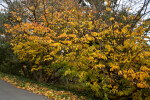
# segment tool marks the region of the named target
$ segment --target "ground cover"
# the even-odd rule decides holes
[[[61,90],[51,85],[48,85],[44,83],[39,83],[33,80],[23,78],[23,77],[13,75],[1,73],[0,71],[0,79],[5,80],[5,81],[10,83],[14,85],[15,87],[28,90],[28,91],[38,94],[46,96],[48,98],[56,100],[86,100],[86,98],[82,96],[80,96],[80,97],[75,94],[72,93],[68,91]]]

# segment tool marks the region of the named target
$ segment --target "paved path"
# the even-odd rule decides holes
[[[51,100],[46,98],[43,96],[39,96],[41,95],[34,94],[26,90],[20,89],[19,89],[15,87],[9,83],[6,82],[2,80],[0,80],[0,100]]]

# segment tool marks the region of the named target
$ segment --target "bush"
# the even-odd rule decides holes
[[[3,72],[11,74],[20,75],[20,71],[21,69],[19,65],[20,65],[19,62],[19,61],[15,55],[14,54],[10,47],[11,47],[9,44],[0,42],[0,53],[1,51],[0,60],[0,71]]]

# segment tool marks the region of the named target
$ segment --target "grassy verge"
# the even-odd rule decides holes
[[[43,83],[39,83],[35,81],[18,76],[12,75],[11,75],[3,73],[0,72],[0,79],[5,80],[5,81],[10,83],[14,85],[14,86],[18,88],[25,89],[34,93],[46,96],[48,98],[56,100],[88,100],[85,97],[76,95],[77,94],[72,93],[69,91],[60,90],[60,89],[55,87],[55,86],[48,84]]]

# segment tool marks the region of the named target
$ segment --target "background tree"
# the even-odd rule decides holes
[[[1,26],[0,33],[0,71],[3,72],[11,74],[15,74],[20,75],[20,67],[18,67],[19,62],[17,58],[14,54],[12,50],[11,51],[11,47],[9,43],[10,41],[10,36],[11,38],[10,34],[5,34],[5,28],[4,23],[9,23],[9,21],[7,19],[9,14],[8,13],[4,13],[4,9],[3,11],[2,9],[3,13],[0,13],[0,28]]]

